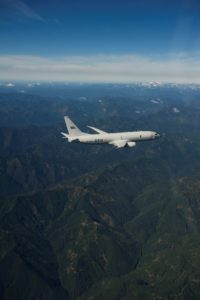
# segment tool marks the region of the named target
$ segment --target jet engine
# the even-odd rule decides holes
[[[135,147],[136,146],[136,142],[128,142],[127,145],[129,147]]]

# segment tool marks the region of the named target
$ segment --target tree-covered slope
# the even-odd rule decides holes
[[[150,160],[144,159],[142,168],[137,167],[137,162],[120,163],[112,167],[106,168],[98,173],[86,175],[68,185],[60,185],[48,190],[30,195],[19,196],[4,200],[1,207],[1,240],[4,245],[1,257],[1,270],[9,270],[7,280],[1,275],[2,294],[7,297],[6,290],[10,293],[16,293],[23,281],[18,282],[14,272],[26,274],[25,282],[31,289],[30,295],[40,296],[43,300],[40,284],[44,285],[52,299],[66,299],[68,293],[71,298],[91,299],[136,299],[156,297],[163,299],[179,297],[183,299],[190,297],[198,297],[199,263],[199,204],[200,183],[186,178],[170,179],[168,172],[158,168],[157,172],[152,173]],[[21,289],[21,296],[31,300],[25,290]],[[8,283],[12,279],[14,284],[8,290]],[[9,274],[15,277],[10,278]]]
[[[108,96],[112,91],[100,96],[100,91],[93,90],[85,97],[74,98],[73,93],[65,97],[65,89],[61,93],[55,103],[49,92],[43,90],[43,96],[14,94],[6,94],[0,95],[0,228],[0,298],[4,300],[13,299],[53,299],[89,300],[176,299],[200,299],[200,241],[199,237],[200,223],[200,122],[199,89],[162,87],[147,89],[138,86],[134,89],[116,88],[114,97]],[[97,146],[68,143],[61,138],[60,131],[66,131],[63,119],[64,114],[70,114],[82,130],[89,124],[107,131],[146,130],[156,130],[163,136],[158,140],[139,144],[133,149],[114,149],[108,145]],[[105,85],[104,92],[109,89]],[[116,95],[119,90],[120,96]]]

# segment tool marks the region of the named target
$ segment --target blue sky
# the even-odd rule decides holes
[[[92,81],[115,81],[119,82],[146,81],[200,82],[199,76],[200,66],[200,3],[196,0],[176,0],[172,1],[154,0],[121,1],[117,0],[97,1],[93,0],[78,0],[74,1],[64,0],[33,0],[0,0],[0,80],[24,79],[33,80]]]

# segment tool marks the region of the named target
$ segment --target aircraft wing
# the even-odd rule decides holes
[[[98,134],[103,134],[108,133],[104,131],[97,128],[90,126],[86,126],[89,128],[90,128],[96,132],[100,133]]]
[[[112,145],[113,145],[117,148],[122,148],[126,146],[127,142],[126,140],[115,140],[108,143]]]

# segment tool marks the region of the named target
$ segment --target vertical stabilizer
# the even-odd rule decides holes
[[[68,132],[70,136],[78,136],[86,134],[82,132],[71,120],[68,116],[64,116],[64,118]]]

